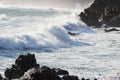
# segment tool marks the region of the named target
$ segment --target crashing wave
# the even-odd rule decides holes
[[[18,13],[23,15],[22,16],[18,16],[16,15],[17,9],[14,9],[14,12],[12,12],[10,11],[12,10],[6,9],[11,12],[9,15],[12,18],[4,23],[0,23],[1,30],[0,31],[0,48],[3,49],[16,49],[20,50],[29,49],[37,49],[54,48],[60,48],[69,47],[75,43],[75,46],[78,42],[73,41],[68,33],[69,32],[73,32],[77,33],[78,36],[80,34],[78,33],[87,32],[92,32],[91,28],[88,27],[88,26],[81,22],[77,19],[73,17],[69,14],[67,14],[71,12],[67,11],[69,12],[62,11],[64,12],[59,11],[55,11],[57,12],[55,14],[54,11],[49,13],[49,11],[43,10],[36,10],[34,11],[33,9],[31,10],[17,10],[21,12]],[[35,17],[32,12],[36,12],[36,14],[40,13],[42,15]],[[3,14],[0,18],[3,19],[7,19],[7,15]],[[46,14],[53,16],[53,17],[48,18],[43,16],[48,15]],[[32,16],[24,16],[28,14],[29,15],[31,15],[32,14]],[[83,45],[83,43],[78,43],[81,44]],[[3,29],[4,32],[2,32]],[[43,14],[46,13],[45,15]],[[31,13],[29,13],[30,11]],[[53,15],[52,14],[53,13],[54,13]],[[24,14],[25,13],[27,14]],[[13,16],[14,15],[16,16]]]

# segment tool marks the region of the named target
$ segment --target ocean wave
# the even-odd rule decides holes
[[[4,19],[4,21],[9,19],[7,15],[5,14],[1,14],[0,17],[0,21],[3,21]]]
[[[83,33],[89,33],[93,32],[93,30],[85,24],[84,23],[79,21],[80,22],[72,23],[67,23],[67,25],[64,25],[65,29],[67,29],[69,31],[75,31],[79,33],[85,32]]]
[[[18,49],[18,50],[24,50],[24,49],[45,49],[45,48],[64,48],[64,47],[70,47],[71,45],[76,45],[78,43],[78,44],[83,46],[83,45],[87,45],[86,43],[76,42],[75,41],[71,39],[71,36],[68,34],[68,32],[75,32],[75,33],[78,33],[76,35],[79,35],[80,33],[82,33],[82,32],[92,32],[92,29],[88,27],[87,25],[84,24],[84,23],[79,21],[79,19],[76,18],[76,17],[74,17],[71,15],[70,14],[67,14],[71,12],[68,11],[68,13],[65,12],[56,11],[56,16],[54,14],[52,15],[52,14],[48,14],[49,15],[53,16],[53,17],[49,18],[48,17],[44,17],[44,14],[42,14],[43,16],[41,17],[41,15],[37,17],[36,16],[25,16],[26,14],[22,16],[13,16],[10,18],[11,19],[5,22],[2,23],[0,22],[0,27],[1,27],[1,30],[0,30],[0,49],[13,49],[13,50],[15,49],[15,50]],[[39,14],[40,12],[41,11],[41,13],[47,12],[45,15],[47,15],[47,13],[49,13],[50,11],[38,10],[39,11],[35,10],[36,12],[39,12],[33,15]],[[2,20],[7,19],[8,17],[6,14],[1,15],[1,17],[0,17]],[[28,11],[25,10],[27,13],[29,15],[29,14],[33,14],[31,10]],[[21,11],[21,14],[24,14],[24,10],[18,10],[18,11]],[[51,11],[51,13],[54,13],[55,11],[54,11],[53,12]],[[8,9],[8,11],[10,11],[11,12],[11,10]],[[17,9],[15,9],[16,11],[15,12],[17,12]],[[31,13],[28,13],[28,12],[31,12]]]
[[[15,34],[0,35],[0,48],[3,49],[17,49],[21,50],[28,49],[36,49],[51,48],[67,47],[69,47],[72,40],[71,40],[67,30],[64,27],[60,26],[56,26],[50,25],[49,27],[41,29],[39,30],[38,28],[38,31],[25,33]],[[68,26],[72,24],[67,24],[69,25],[65,25]],[[70,27],[77,27],[73,25],[73,26]]]
[[[60,27],[52,26],[54,27],[49,28],[49,29],[44,31],[44,33],[30,33],[26,34],[12,35],[4,35],[0,36],[0,48],[5,49],[18,49],[22,50],[25,49],[29,49],[44,48],[51,48],[64,47],[68,46],[70,40],[69,37],[64,28]]]

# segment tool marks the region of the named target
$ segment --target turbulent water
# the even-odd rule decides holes
[[[37,62],[42,65],[47,65],[51,67],[59,67],[68,70],[71,74],[78,75],[81,79],[81,77],[94,78],[94,77],[102,79],[102,80],[114,74],[116,74],[120,72],[120,48],[120,41],[119,36],[120,38],[120,32],[114,32],[106,33],[101,29],[92,29],[79,20],[76,11],[64,10],[40,9],[33,9],[13,8],[0,8],[0,73],[3,75],[5,68],[10,67],[14,62],[14,61],[19,54],[23,54],[28,52],[36,54]],[[76,36],[72,36],[67,32],[71,33],[76,34]]]

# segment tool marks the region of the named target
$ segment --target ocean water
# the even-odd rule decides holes
[[[46,65],[50,67],[57,67],[65,69],[69,71],[71,75],[75,75],[79,76],[79,78],[83,77],[90,78],[99,78],[99,80],[120,80],[119,78],[120,66],[120,41],[119,36],[120,38],[120,32],[114,32],[106,33],[101,29],[93,29],[88,26],[81,21],[80,20],[77,15],[78,14],[76,11],[72,10],[62,10],[40,9],[32,9],[16,8],[10,7],[12,8],[0,8],[0,72],[3,76],[4,74],[4,70],[12,65],[19,54],[24,54],[28,52],[30,53],[34,53],[36,56],[37,62],[41,65]],[[68,32],[76,34],[75,36],[68,34]]]

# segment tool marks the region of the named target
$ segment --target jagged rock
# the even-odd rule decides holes
[[[79,80],[77,76],[71,75],[66,75],[62,77],[64,78],[62,79],[67,80]]]
[[[33,54],[28,54],[24,55],[20,55],[16,60],[14,66],[13,64],[11,68],[7,68],[5,72],[5,78],[3,79],[0,74],[0,80],[11,80],[15,79],[20,80],[79,80],[77,76],[71,75],[69,75],[69,72],[65,70],[63,70],[59,68],[52,68],[52,69],[46,66],[40,67],[36,62],[35,55]],[[85,78],[81,79],[81,80],[85,80],[83,79]]]
[[[26,72],[25,72],[24,76],[19,80],[60,80],[62,79],[58,76],[57,75],[54,69],[50,69],[49,67],[44,66],[40,68],[33,68],[29,70]]]
[[[63,70],[59,68],[52,68],[56,71],[57,75],[69,75],[69,72],[67,70]]]
[[[5,74],[6,79],[10,80],[13,79],[17,79],[24,75],[25,72],[29,69],[33,67],[39,67],[39,66],[36,62],[35,55],[33,54],[29,54],[29,53],[25,55],[21,55],[16,59],[15,63],[16,64],[11,66],[13,67],[9,68],[6,69],[4,74]]]
[[[85,12],[81,12],[79,16],[80,16],[81,20],[87,24],[87,25],[92,26],[100,27],[103,23],[108,25],[109,26],[113,26],[111,27],[117,26],[115,27],[120,27],[120,22],[118,21],[117,23],[116,16],[117,18],[119,14],[120,16],[120,0],[96,0],[91,4],[92,5],[83,11]]]

